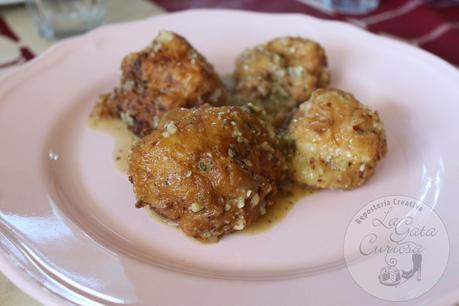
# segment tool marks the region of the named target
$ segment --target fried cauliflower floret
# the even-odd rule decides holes
[[[141,51],[129,54],[123,59],[121,67],[122,73],[120,85],[111,93],[102,95],[99,99],[96,111],[100,116],[113,116],[118,117],[124,121],[130,130],[140,137],[145,136],[155,129],[162,115],[169,110],[180,107],[189,108],[201,105],[205,102],[215,105],[220,105],[225,101],[227,94],[224,86],[211,64],[182,37],[172,32],[163,31],[155,38],[151,44]]]
[[[327,87],[330,80],[325,52],[317,42],[299,37],[280,37],[266,43],[245,51],[238,57],[234,74],[236,85],[236,93],[241,99],[258,103],[264,107],[276,126],[280,125],[297,105],[307,100],[315,89]]]
[[[157,130],[145,137],[133,147],[129,163],[129,174],[138,203],[137,207],[148,206],[159,215],[176,222],[185,234],[201,240],[216,240],[225,234],[244,229],[265,212],[272,203],[277,191],[277,181],[286,164],[283,157],[276,147],[276,140],[262,122],[246,108],[232,106],[218,107],[203,106],[195,109],[179,109],[171,111],[163,117]]]
[[[319,188],[342,189],[352,189],[359,186],[372,176],[379,161],[386,155],[387,145],[384,127],[377,113],[369,109],[354,98],[353,95],[337,89],[319,89],[314,92],[310,100],[302,104],[289,126],[288,136],[295,142],[296,149],[290,162],[290,167],[296,181],[307,185]]]

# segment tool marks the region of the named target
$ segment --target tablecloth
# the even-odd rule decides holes
[[[405,41],[435,54],[459,67],[459,0],[381,0],[379,8],[368,14],[359,16],[345,15],[328,12],[306,4],[307,0],[154,0],[108,0],[107,15],[106,23],[134,20],[143,18],[168,11],[175,11],[194,8],[226,8],[278,13],[283,12],[303,13],[321,18],[345,21],[370,31]],[[27,11],[23,5],[0,7],[0,73],[1,75],[30,60],[48,48],[52,43],[41,38],[34,27]],[[0,305],[36,305],[39,304],[19,290],[0,274]]]

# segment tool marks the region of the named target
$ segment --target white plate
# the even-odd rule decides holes
[[[419,305],[447,295],[457,286],[459,270],[459,230],[457,198],[459,182],[457,120],[459,97],[459,73],[451,66],[436,57],[402,43],[370,34],[345,23],[325,21],[295,14],[271,15],[245,12],[201,10],[166,15],[132,23],[104,27],[83,36],[64,41],[2,81],[0,85],[0,223],[2,252],[0,268],[19,286],[43,302],[59,304],[64,300],[86,305],[97,302],[107,304],[200,305],[303,305],[307,304],[352,305],[385,304],[357,287],[343,263],[343,241],[345,230],[353,215],[367,203],[381,196],[401,194],[420,199],[432,206],[450,231],[451,254],[448,269],[435,287],[426,294],[405,304]],[[98,94],[110,90],[117,82],[122,56],[147,45],[160,29],[168,29],[182,34],[215,65],[220,74],[231,73],[236,56],[245,48],[280,35],[301,35],[317,40],[326,48],[333,80],[332,85],[355,93],[361,101],[378,110],[386,126],[389,144],[389,153],[374,177],[364,186],[351,192],[325,191],[306,197],[294,206],[285,219],[270,230],[256,235],[230,235],[216,244],[202,245],[153,220],[142,210],[135,209],[130,182],[115,167],[112,160],[113,138],[88,128],[86,120]]]

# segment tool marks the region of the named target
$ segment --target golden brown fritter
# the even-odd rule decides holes
[[[242,53],[237,60],[234,75],[236,83],[236,94],[240,99],[257,103],[264,107],[276,126],[282,125],[297,105],[307,100],[315,89],[327,87],[330,79],[327,67],[327,61],[324,49],[317,42],[299,37],[280,37]]]
[[[150,133],[157,125],[162,115],[169,110],[181,107],[189,108],[201,105],[205,102],[220,106],[226,99],[227,95],[226,89],[211,64],[188,43],[183,37],[171,32],[163,31],[155,38],[151,44],[141,51],[129,54],[123,59],[121,67],[122,73],[120,85],[111,93],[100,96],[95,112],[102,116],[113,116],[121,118],[135,134],[142,137]]]
[[[130,156],[129,171],[138,203],[138,207],[148,205],[158,214],[177,223],[186,234],[201,240],[215,240],[225,234],[243,229],[264,213],[271,204],[277,189],[276,183],[285,165],[282,155],[276,148],[276,140],[262,122],[246,108],[232,106],[220,107],[203,106],[195,109],[179,109],[168,112],[162,119],[158,128],[135,145]]]
[[[354,98],[353,95],[336,89],[318,89],[312,95],[311,99],[301,105],[299,110],[295,115],[289,127],[289,137],[295,142],[296,150],[290,163],[294,178],[298,182],[319,188],[342,189],[352,189],[364,183],[374,172],[378,162],[385,156],[387,149],[385,131],[382,123],[377,113],[369,109]]]

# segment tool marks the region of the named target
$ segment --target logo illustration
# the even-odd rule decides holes
[[[360,287],[369,293],[381,299],[393,301],[402,301],[418,297],[432,288],[440,279],[446,267],[449,253],[449,242],[446,230],[438,215],[428,206],[415,199],[402,196],[392,196],[379,199],[369,203],[355,215],[347,230],[344,243],[344,253],[347,266],[353,278]]]

